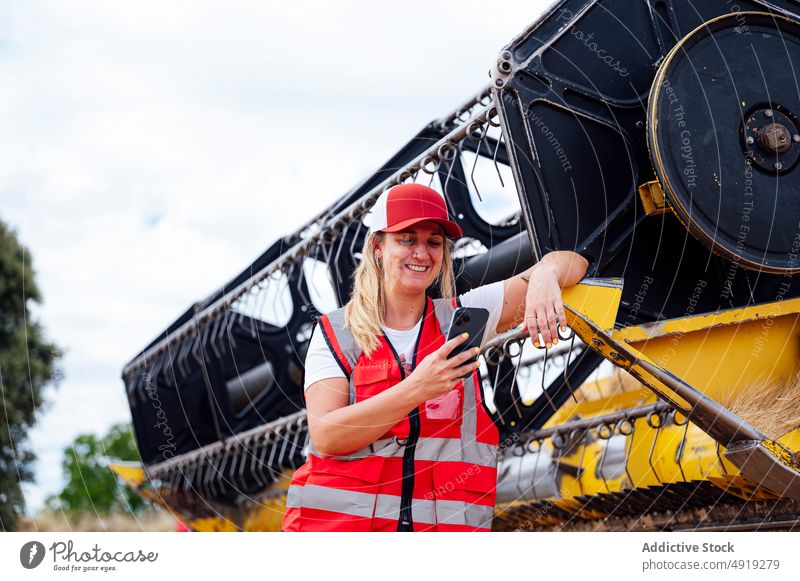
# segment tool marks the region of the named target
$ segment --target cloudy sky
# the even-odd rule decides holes
[[[0,218],[11,225],[31,251],[44,302],[35,312],[52,339],[66,350],[61,365],[65,380],[48,391],[49,404],[31,436],[37,455],[37,484],[25,486],[29,512],[37,511],[46,495],[60,490],[62,449],[80,432],[103,433],[114,422],[131,420],[119,375],[124,364],[183,310],[230,279],[280,236],[298,227],[371,172],[426,123],[449,112],[488,82],[487,71],[499,50],[549,5],[549,0],[504,2],[502,8],[477,2],[439,3],[406,0],[380,8],[373,2],[207,2],[75,1],[0,2]]]

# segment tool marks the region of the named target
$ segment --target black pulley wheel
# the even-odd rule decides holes
[[[712,19],[683,38],[663,60],[651,89],[648,110],[648,138],[653,166],[672,209],[692,234],[708,245],[713,251],[745,267],[772,273],[792,273],[800,271],[800,82],[800,25],[796,21],[767,13],[741,12]]]

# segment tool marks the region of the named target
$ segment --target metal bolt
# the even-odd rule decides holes
[[[611,359],[616,361],[617,360],[621,357],[620,356],[619,354],[615,352],[611,352],[610,355]]]
[[[793,135],[793,141],[796,143],[800,143],[800,134],[797,134]]]
[[[602,343],[601,342],[599,339],[595,338],[592,340],[593,345],[597,347],[600,347]]]
[[[774,167],[777,170],[781,170],[783,166],[781,162],[775,162]]]
[[[773,114],[773,111],[768,109],[768,110],[765,111],[765,116],[768,118],[772,118]]]
[[[789,137],[790,133],[786,127],[779,123],[772,123],[762,128],[759,134],[761,145],[768,151],[772,153],[781,153],[786,151],[790,148]]]
[[[496,80],[495,78],[495,83],[496,87],[501,88],[504,84],[504,83],[503,79],[497,78]]]
[[[749,135],[746,139],[746,143],[749,145],[753,145],[755,141],[754,137],[750,136]],[[800,137],[799,135],[798,137]]]

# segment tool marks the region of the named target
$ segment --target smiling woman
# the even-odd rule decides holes
[[[560,287],[576,283],[586,272],[586,260],[571,252],[551,253],[523,275],[481,287],[455,298],[451,240],[462,235],[461,228],[449,219],[444,199],[435,190],[418,184],[402,184],[384,192],[375,204],[349,304],[320,318],[306,355],[306,400],[311,443],[308,462],[295,472],[287,497],[284,525],[285,531],[477,531],[490,529],[495,501],[498,431],[483,407],[475,348],[449,358],[450,353],[467,338],[463,335],[445,342],[454,309],[460,305],[487,309],[490,315],[480,343],[522,322],[524,312],[532,335],[541,335],[548,343],[557,323],[564,323]],[[431,299],[426,292],[437,285],[441,298]]]

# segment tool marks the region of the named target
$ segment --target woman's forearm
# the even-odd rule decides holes
[[[556,275],[560,287],[565,288],[576,284],[585,276],[588,266],[588,262],[585,258],[574,252],[570,251],[552,251],[547,254],[535,265],[530,269],[533,271],[540,269],[552,268]]]
[[[421,403],[415,395],[413,379],[407,378],[390,388],[366,400],[333,410],[318,418],[311,436],[316,451],[323,456],[345,455],[359,450],[377,440],[411,411]]]

